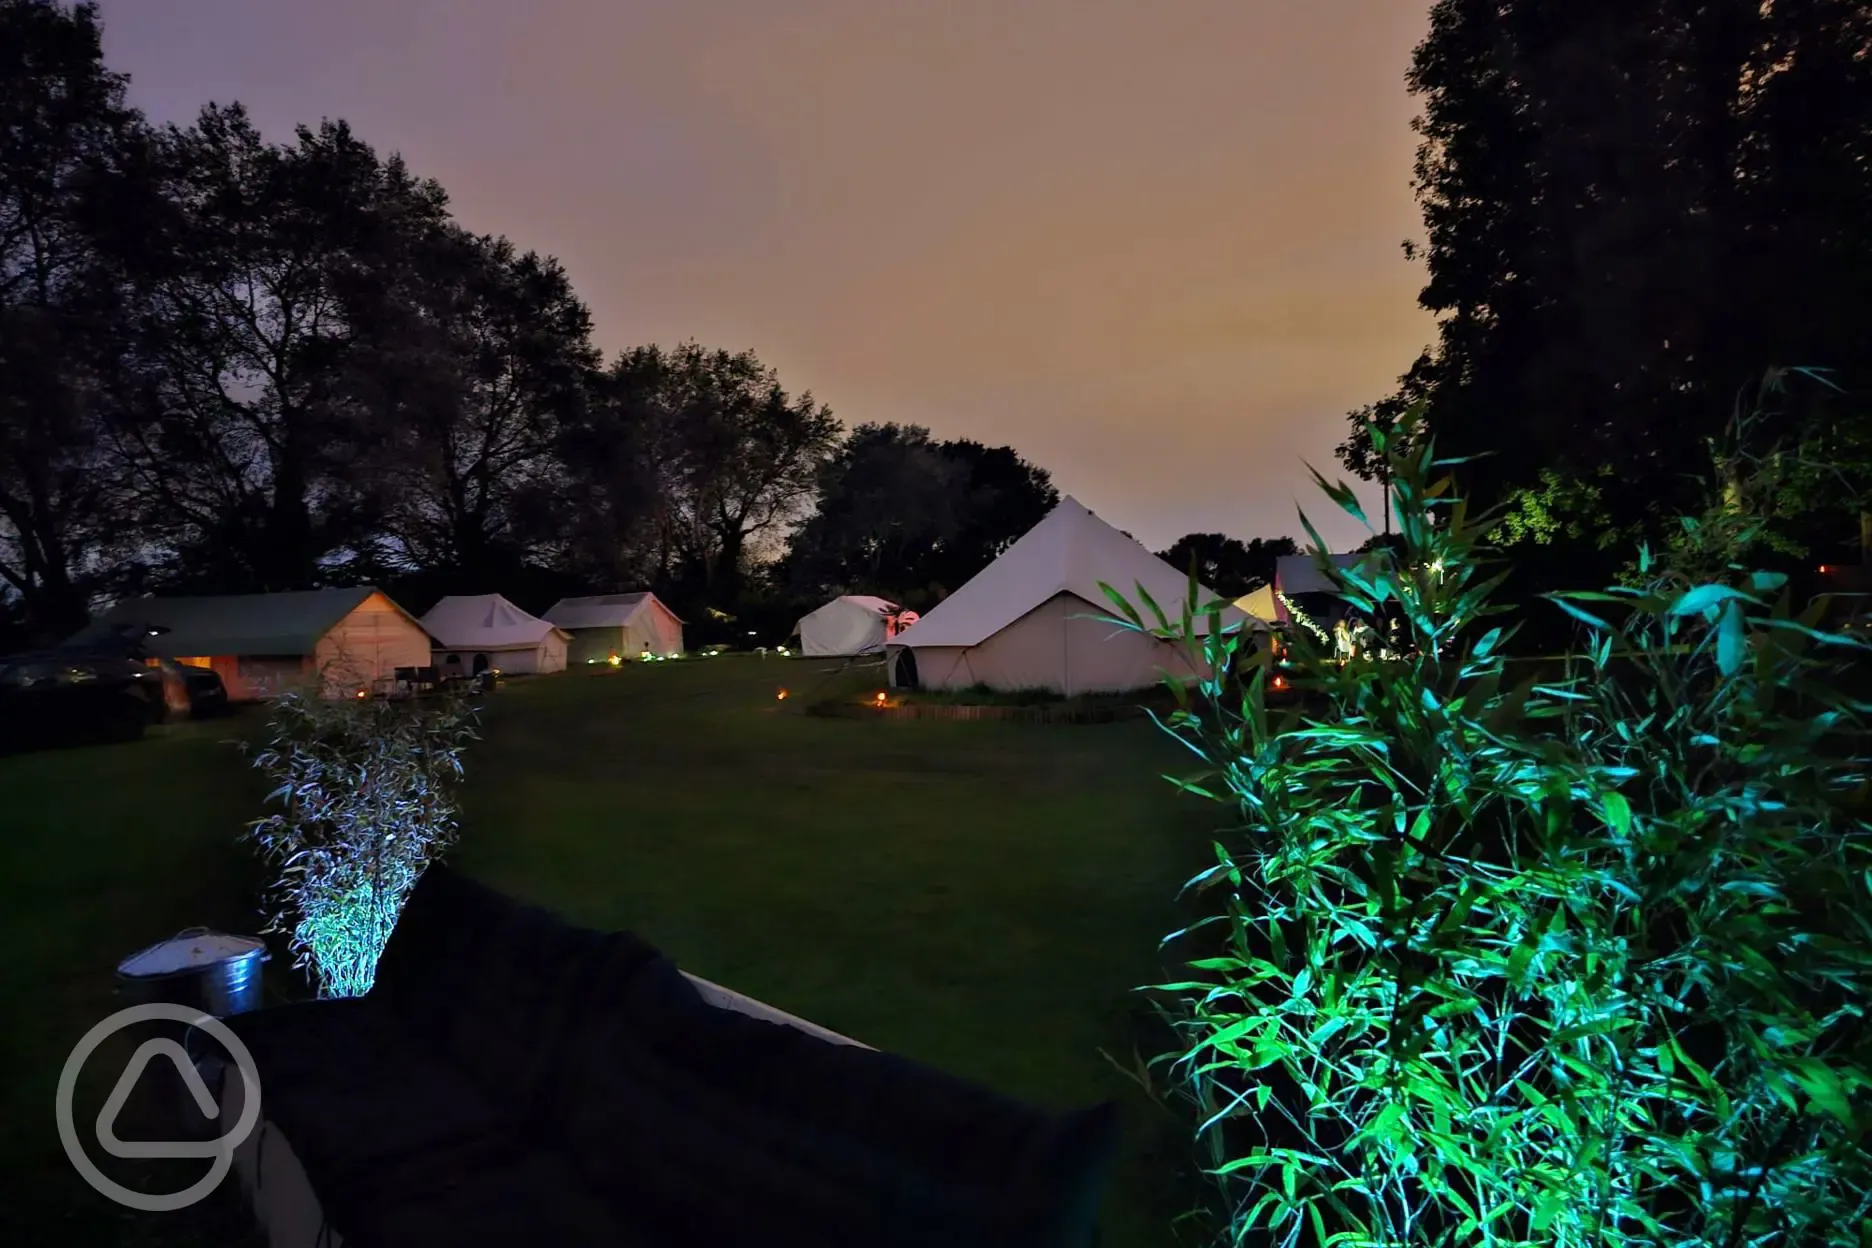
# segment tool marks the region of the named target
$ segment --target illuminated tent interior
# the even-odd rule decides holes
[[[562,671],[566,666],[569,634],[547,621],[523,611],[499,594],[445,597],[421,619],[421,624],[436,641],[435,665],[447,672],[473,674],[478,661],[506,673],[543,674]]]
[[[1272,624],[1279,621],[1277,600],[1273,583],[1268,583],[1235,600],[1234,606],[1245,614],[1264,623]]]
[[[1004,690],[1043,689],[1067,696],[1138,689],[1158,683],[1163,671],[1193,676],[1191,667],[1172,645],[1091,616],[1111,616],[1116,610],[1099,586],[1106,582],[1151,618],[1136,590],[1140,584],[1172,620],[1180,617],[1190,578],[1068,497],[1002,555],[890,642],[892,684],[934,689],[982,686]],[[1250,621],[1240,610],[1228,604],[1221,614],[1224,629],[1239,628]],[[1199,613],[1219,599],[1212,591],[1200,587]],[[1207,619],[1199,614],[1194,627],[1206,632]]]
[[[614,657],[624,661],[641,659],[646,655],[673,657],[683,653],[683,622],[651,592],[642,592],[563,598],[544,613],[544,619],[570,635],[566,659],[571,666],[607,662]]]
[[[801,618],[796,627],[802,654],[809,657],[854,655],[881,652],[894,633],[896,618],[900,610],[897,604],[874,596],[849,595],[836,598]]]
[[[393,678],[397,667],[426,667],[431,661],[431,639],[420,623],[384,594],[372,586],[263,594],[192,597],[148,597],[117,602],[71,639],[72,644],[95,642],[132,632],[145,634],[142,644],[147,651],[189,666],[210,668],[220,675],[231,700],[254,700],[322,680],[324,693],[347,694]]]

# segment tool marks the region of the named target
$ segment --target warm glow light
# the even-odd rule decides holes
[[[887,696],[885,692],[881,691],[875,695],[875,700],[878,705],[884,705],[887,699]]]
[[[1818,569],[1819,573],[1824,574],[1828,574],[1831,570],[1830,565],[1821,564]]]
[[[609,656],[609,665],[616,667],[621,665],[621,657],[614,653]]]
[[[1277,675],[1274,679],[1273,684],[1273,688],[1277,690],[1283,690],[1288,686],[1285,677]]]
[[[357,693],[357,698],[362,699],[366,699],[368,695],[367,690],[361,688]]]
[[[788,696],[788,692],[785,688],[778,690],[777,695],[777,700],[785,700]]]

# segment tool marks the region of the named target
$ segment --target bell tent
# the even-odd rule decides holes
[[[894,633],[899,606],[883,599],[869,596],[849,595],[836,598],[801,618],[795,630],[800,639],[800,652],[807,657],[846,656],[881,652]]]
[[[445,597],[420,620],[423,627],[436,641],[435,665],[446,673],[472,675],[490,667],[506,673],[544,674],[562,671],[566,668],[568,634],[547,621],[523,611],[499,594]]]
[[[935,689],[982,685],[1000,690],[1045,689],[1065,696],[1139,689],[1156,683],[1165,669],[1175,674],[1194,675],[1177,649],[1168,643],[1093,617],[1112,616],[1116,609],[1099,586],[1107,583],[1150,618],[1136,590],[1140,584],[1171,619],[1180,618],[1189,583],[1187,576],[1068,497],[1001,556],[890,642],[892,683]],[[1207,631],[1206,609],[1219,598],[1200,585],[1195,629]],[[1220,610],[1224,629],[1237,629],[1250,621],[1230,603]]]

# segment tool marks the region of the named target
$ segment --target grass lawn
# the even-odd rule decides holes
[[[1181,762],[1147,722],[1064,727],[906,720],[870,722],[809,717],[777,687],[803,693],[824,679],[813,661],[727,657],[511,683],[491,697],[484,740],[470,749],[459,867],[491,884],[592,926],[635,929],[690,970],[854,1037],[1039,1102],[1065,1107],[1115,1095],[1128,1103],[1127,1153],[1108,1197],[1106,1244],[1119,1248],[1170,1243],[1169,1221],[1190,1203],[1183,1125],[1161,1114],[1099,1055],[1128,1056],[1138,1002],[1127,990],[1157,973],[1156,939],[1176,925],[1175,887],[1203,863],[1215,812],[1173,793],[1156,774]],[[143,743],[0,759],[0,876],[11,885],[0,984],[6,1074],[0,1109],[0,1231],[25,1208],[33,1226],[70,1242],[107,1228],[112,1242],[213,1243],[210,1215],[122,1215],[78,1182],[58,1149],[51,1104],[60,1064],[83,1030],[112,1010],[111,970],[120,957],[195,922],[251,932],[257,874],[234,836],[260,808],[261,787],[225,738],[257,728],[253,720],[165,728]],[[269,983],[293,990],[276,955]]]

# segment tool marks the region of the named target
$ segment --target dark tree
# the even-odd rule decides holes
[[[929,575],[942,593],[953,592],[1043,519],[1058,504],[1060,496],[1047,471],[1023,459],[1011,446],[990,446],[968,440],[950,440],[941,445],[944,456],[965,465],[967,497],[958,531]]]
[[[1158,556],[1180,570],[1195,569],[1198,581],[1225,599],[1236,599],[1272,581],[1278,558],[1298,553],[1296,544],[1292,538],[1253,539],[1245,543],[1216,533],[1195,533],[1181,538]]]
[[[228,590],[296,590],[346,576],[346,564],[366,558],[377,537],[383,501],[368,488],[382,477],[371,457],[385,444],[380,407],[361,401],[354,380],[360,345],[346,297],[365,283],[399,286],[411,239],[432,236],[447,221],[445,196],[436,184],[416,179],[397,159],[381,159],[340,122],[299,130],[291,146],[266,144],[241,109],[210,106],[193,127],[163,136],[175,215],[168,247],[146,265],[137,365],[145,378],[138,403],[123,424],[122,439],[148,533],[173,551],[174,575],[196,585]]]
[[[590,318],[557,261],[517,251],[507,240],[474,236],[452,226],[411,241],[396,284],[386,286],[381,272],[365,271],[345,299],[356,342],[345,375],[377,446],[366,467],[373,470],[388,544],[387,560],[424,570],[447,568],[461,585],[508,579],[552,542],[554,505],[564,485],[556,454],[564,432],[580,419],[599,358],[590,341]]]
[[[856,428],[821,473],[818,507],[794,534],[787,559],[790,585],[808,598],[843,592],[875,592],[916,606],[926,606],[954,590],[990,563],[1059,502],[1047,472],[1022,460],[1014,450],[961,440],[938,443],[920,426],[866,425]]]
[[[1552,475],[1581,482],[1611,476],[1597,527],[1640,536],[1692,502],[1709,443],[1729,422],[1737,396],[1774,364],[1860,366],[1872,353],[1872,239],[1863,226],[1872,205],[1872,9],[1856,0],[1763,4],[1758,0],[1509,0],[1438,0],[1407,80],[1422,106],[1416,188],[1423,209],[1429,277],[1420,302],[1440,317],[1438,339],[1375,414],[1390,421],[1409,400],[1426,400],[1425,427],[1449,456],[1486,456],[1463,467],[1464,490],[1481,503],[1501,502]],[[1375,469],[1355,429],[1342,458],[1367,478]]]
[[[858,425],[820,471],[817,508],[793,535],[788,562],[792,584],[812,597],[834,593],[879,593],[893,599],[917,599],[929,591],[934,560],[957,535],[968,500],[968,468],[956,458],[947,457],[926,428],[915,425]]]
[[[789,550],[789,576],[792,584],[810,597],[843,592],[866,592],[913,602],[927,594],[935,576],[935,563],[960,533],[969,499],[969,466],[946,453],[924,427],[867,424],[856,427],[821,469],[817,508],[794,533]]]
[[[106,399],[126,330],[121,285],[110,259],[115,233],[137,217],[126,202],[125,184],[135,179],[145,139],[141,118],[123,104],[124,80],[103,67],[96,10],[88,5],[64,8],[35,0],[0,0],[0,598],[17,597],[21,633],[44,640],[70,632],[85,621],[88,596],[133,547],[114,507],[119,502],[116,475],[101,453]]]
[[[556,457],[565,486],[557,500],[552,528],[558,544],[546,561],[567,574],[605,591],[647,586],[668,594],[681,559],[673,542],[674,426],[656,400],[614,366],[588,379],[588,395],[578,419],[561,426]]]
[[[746,564],[768,552],[812,504],[822,465],[835,447],[842,429],[828,408],[815,402],[810,393],[789,397],[775,374],[750,351],[733,354],[687,342],[671,350],[649,345],[624,353],[603,383],[618,433],[633,446],[633,473],[617,487],[619,495],[650,502],[648,543],[657,548],[661,570],[679,580],[687,592],[711,603],[732,604],[738,599]]]

